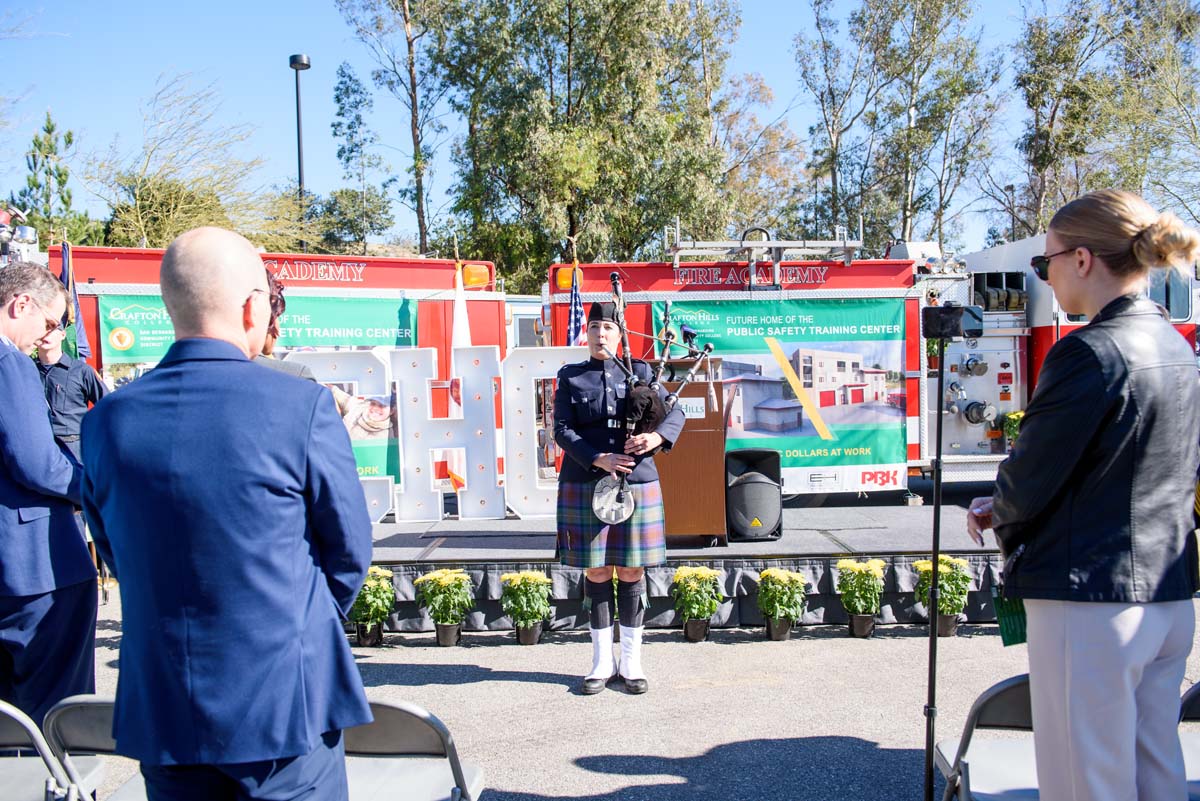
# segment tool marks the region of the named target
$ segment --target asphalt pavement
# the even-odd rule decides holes
[[[480,764],[486,775],[485,801],[886,801],[922,798],[928,641],[924,625],[880,626],[871,640],[851,639],[843,626],[800,627],[787,642],[767,642],[761,629],[716,629],[706,643],[687,643],[680,630],[648,630],[643,657],[651,688],[645,696],[628,696],[615,684],[596,696],[579,696],[577,683],[590,666],[591,648],[586,632],[550,632],[538,646],[518,646],[511,632],[466,632],[459,647],[437,647],[433,633],[387,634],[383,648],[354,648],[357,663],[371,697],[415,702],[446,722],[464,759]],[[958,736],[973,699],[993,683],[1028,670],[1025,646],[1003,647],[995,625],[963,625],[957,637],[939,640],[937,739]],[[119,669],[120,605],[116,594],[100,609],[97,651],[98,691],[114,693]],[[862,507],[898,507],[895,492],[868,497],[830,495],[822,504],[821,516],[878,513]],[[988,493],[989,485],[945,485],[947,537],[958,537],[969,498]],[[111,759],[101,801],[137,768],[127,760]],[[1185,686],[1200,679],[1200,655],[1192,651]],[[911,488],[932,505],[932,483],[914,479]],[[915,525],[928,527],[928,510],[913,516]]]
[[[925,626],[881,626],[872,640],[851,639],[843,626],[802,627],[786,642],[768,642],[760,629],[715,629],[707,643],[687,643],[678,630],[649,630],[644,655],[651,691],[643,696],[628,696],[615,685],[595,696],[579,696],[576,683],[590,665],[591,647],[584,632],[549,633],[538,646],[518,646],[511,632],[466,633],[459,647],[437,647],[433,633],[387,634],[384,647],[353,650],[368,691],[373,697],[411,701],[428,709],[449,725],[463,758],[478,763],[486,773],[486,801],[684,801],[877,801],[921,798],[928,643]],[[958,637],[939,640],[937,737],[958,736],[973,698],[993,683],[1028,670],[1025,646],[1003,647],[995,625],[962,626]],[[116,594],[100,611],[97,651],[99,692],[115,691],[121,609]],[[126,760],[113,759],[101,800],[137,768]],[[1194,651],[1189,663],[1187,685],[1200,678],[1200,659]]]

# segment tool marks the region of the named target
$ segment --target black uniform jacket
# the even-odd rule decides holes
[[[566,454],[559,477],[559,481],[583,483],[601,478],[606,473],[591,464],[602,453],[623,453],[626,436],[626,411],[627,379],[623,371],[611,360],[590,359],[584,362],[565,366],[558,373],[554,405],[554,439]],[[677,404],[655,431],[664,438],[663,451],[668,451],[678,439],[685,421],[682,410]],[[628,479],[631,483],[646,483],[658,480],[658,474],[652,455],[635,456],[636,464]],[[645,362],[633,360],[634,372],[643,381],[649,382],[651,370]],[[665,398],[667,393],[660,388],[660,397]]]
[[[77,461],[81,461],[80,430],[83,417],[89,410],[89,404],[95,404],[108,393],[108,389],[94,369],[83,360],[69,356],[64,353],[57,362],[47,365],[37,361],[50,411],[51,426],[56,440],[72,454]]]
[[[1194,535],[1193,500],[1200,454],[1200,388],[1192,346],[1161,316],[1156,305],[1144,297],[1126,296],[1110,302],[1088,325],[1057,342],[1048,354],[1011,455],[999,468],[993,510],[996,534],[1009,560],[1005,593],[1012,597],[1074,601],[1138,603],[1185,600],[1197,589],[1197,555]]]

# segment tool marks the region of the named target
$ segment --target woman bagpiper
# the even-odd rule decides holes
[[[660,447],[668,451],[683,429],[684,414],[675,406],[652,432],[628,435],[626,428],[629,381],[614,359],[621,337],[615,303],[594,303],[588,312],[587,337],[590,358],[585,362],[566,366],[559,371],[554,402],[555,440],[566,454],[560,474],[557,509],[558,551],[562,564],[586,569],[586,596],[590,602],[590,629],[594,661],[580,688],[583,695],[599,693],[618,674],[623,680],[627,693],[644,694],[649,687],[640,660],[646,589],[644,568],[665,562],[665,530],[662,497],[652,453]],[[625,475],[634,503],[633,515],[623,522],[608,524],[596,516],[592,503],[596,483],[606,475]],[[616,597],[619,612],[621,653],[619,668],[613,661],[613,570],[618,578]],[[634,374],[648,383],[651,369],[644,362],[633,361]]]

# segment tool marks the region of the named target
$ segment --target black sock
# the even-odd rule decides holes
[[[618,612],[621,625],[628,628],[637,628],[643,626],[645,607],[644,598],[646,591],[646,581],[644,576],[638,580],[632,582],[618,581]]]
[[[613,624],[613,605],[614,593],[611,579],[595,583],[587,578],[585,591],[590,603],[590,627],[596,629],[610,628]]]

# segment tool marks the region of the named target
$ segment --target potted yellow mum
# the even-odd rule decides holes
[[[393,573],[381,567],[371,566],[363,584],[350,611],[350,620],[356,624],[356,635],[358,646],[375,647],[383,645],[383,624],[391,613],[395,602],[395,593],[392,581]]]
[[[523,572],[501,574],[501,608],[512,619],[519,644],[534,645],[540,640],[545,619],[550,615],[551,609],[549,599],[551,588],[551,579],[539,571],[521,571]]]
[[[1014,411],[1003,414],[1002,423],[1002,428],[1010,450],[1018,437],[1022,421],[1025,415],[1025,411]]]
[[[871,559],[861,563],[851,559],[841,559],[836,564],[838,572],[837,591],[841,596],[842,603],[850,618],[849,625],[850,636],[865,638],[872,635],[875,624],[875,616],[880,612],[880,597],[883,589],[884,561],[880,559]]]
[[[788,639],[792,628],[803,614],[806,603],[806,580],[802,574],[778,568],[768,568],[759,573],[759,584],[757,598],[757,606],[764,616],[767,635],[771,640],[780,641]]]
[[[675,603],[675,607],[683,619],[685,635],[689,642],[699,642],[707,639],[711,616],[717,611],[722,598],[719,584],[721,573],[714,569],[701,566],[681,566],[675,571],[671,593]]]
[[[938,636],[955,636],[959,615],[964,611],[971,580],[968,562],[964,559],[951,557],[944,554],[939,554],[939,596],[937,614],[937,628]],[[917,599],[924,604],[932,617],[929,600],[929,595],[932,582],[932,559],[925,559],[914,561],[913,566],[918,573]]]
[[[461,625],[467,613],[475,605],[470,578],[463,569],[439,569],[423,575],[414,580],[420,603],[426,607],[435,624],[438,646],[455,646],[461,639]]]

